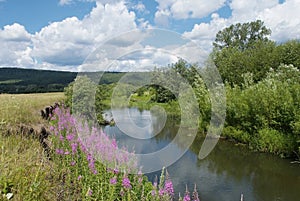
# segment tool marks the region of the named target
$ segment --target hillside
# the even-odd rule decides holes
[[[60,71],[40,70],[33,69],[11,68],[0,68],[0,93],[10,93],[14,94],[19,93],[31,93],[54,92],[59,92],[63,91],[64,87],[65,87],[76,78],[78,72],[66,72]],[[108,72],[103,75],[101,82],[107,84],[118,81],[123,74],[123,73]]]

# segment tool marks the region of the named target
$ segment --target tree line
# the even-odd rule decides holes
[[[57,92],[63,92],[65,87],[69,84],[74,81],[78,74],[77,72],[69,72],[45,70],[30,69],[18,68],[13,68],[7,67],[9,68],[0,68],[0,94],[3,93],[17,94],[26,93],[34,93]],[[122,77],[123,73],[115,72],[107,72],[103,74],[100,84],[107,84],[116,82]],[[93,74],[92,72],[87,74]]]

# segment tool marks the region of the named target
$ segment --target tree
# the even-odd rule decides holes
[[[230,84],[231,86],[236,85],[242,86],[244,83],[244,75],[249,73],[253,75],[254,82],[258,82],[267,76],[266,75],[270,68],[275,68],[279,66],[278,59],[275,58],[277,53],[275,51],[276,47],[276,43],[268,39],[267,37],[271,32],[271,30],[265,27],[262,21],[256,20],[258,21],[241,24],[240,23],[233,25],[218,32],[214,44],[214,50],[212,54],[213,60],[221,75],[224,81]]]
[[[97,86],[89,77],[85,75],[86,76],[78,76],[69,86],[65,88],[66,101],[65,101],[67,106],[71,106],[72,108],[72,112],[76,112],[75,113],[88,118],[94,118],[95,114],[95,98],[96,86]]]
[[[259,40],[262,41],[269,41],[268,37],[271,33],[270,29],[264,26],[264,22],[260,20],[257,20],[257,21],[245,23],[241,24],[241,23],[234,24],[224,29],[219,31],[216,35],[216,38],[214,44],[213,42],[214,47],[218,50],[221,50],[227,47],[234,47],[240,50],[244,50],[248,48],[255,42]]]
[[[276,49],[278,55],[277,57],[280,63],[284,64],[289,65],[291,64],[299,69],[300,69],[300,41],[294,40],[292,40],[285,43],[279,45]]]

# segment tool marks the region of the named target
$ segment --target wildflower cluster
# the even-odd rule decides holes
[[[68,109],[56,108],[51,121],[52,125],[50,128],[53,134],[51,138],[53,150],[55,150],[53,159],[60,167],[59,178],[63,180],[63,191],[68,199],[75,200],[81,199],[90,200],[174,200],[174,192],[173,185],[168,173],[165,174],[163,169],[158,186],[157,179],[153,184],[148,181],[147,177],[143,175],[141,169],[138,170],[136,160],[133,153],[128,152],[125,148],[118,148],[117,141],[105,134],[102,130],[97,127],[93,126],[79,118],[75,118]]]

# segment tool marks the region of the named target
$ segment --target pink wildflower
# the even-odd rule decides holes
[[[56,149],[56,153],[60,155],[64,154],[64,151],[61,149]]]
[[[114,177],[110,179],[110,184],[114,185],[118,182],[117,181],[116,177]]]
[[[186,185],[186,190],[185,195],[183,200],[186,201],[190,201],[191,200],[189,191],[188,190],[187,186]]]
[[[126,176],[125,175],[122,181],[122,186],[127,189],[130,189],[131,188],[131,184],[129,178]]]

